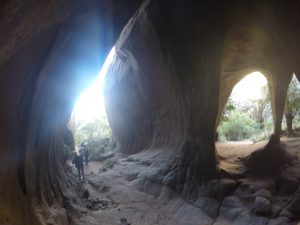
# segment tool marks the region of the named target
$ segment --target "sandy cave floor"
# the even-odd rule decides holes
[[[284,211],[284,207],[298,187],[300,179],[300,138],[282,138],[287,150],[294,155],[295,159],[291,164],[284,166],[281,177],[273,178],[259,178],[247,177],[232,179],[222,179],[221,187],[234,187],[230,193],[226,193],[225,197],[220,200],[208,195],[203,197],[199,196],[199,200],[192,203],[184,200],[170,189],[154,182],[148,181],[157,179],[159,173],[164,174],[168,169],[170,158],[167,153],[162,153],[158,150],[154,151],[147,151],[131,156],[117,156],[111,160],[115,162],[113,167],[103,173],[104,163],[92,162],[85,168],[86,180],[84,184],[78,183],[78,190],[81,200],[76,202],[79,213],[73,216],[71,225],[178,225],[201,225],[212,224],[217,225],[238,224],[261,224],[265,225],[298,224],[299,219]],[[222,157],[220,166],[234,174],[238,174],[245,169],[239,159],[248,155],[257,149],[265,145],[265,142],[254,143],[246,142],[237,142],[233,143],[217,143],[218,154]],[[74,177],[76,171],[73,166]],[[253,213],[254,209],[259,213]]]

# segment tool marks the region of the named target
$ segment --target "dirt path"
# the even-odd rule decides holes
[[[81,205],[93,209],[83,210],[80,215],[74,216],[72,224],[77,225],[177,225],[200,225],[213,224],[217,225],[236,224],[256,224],[261,225],[298,224],[295,222],[291,222],[289,217],[277,215],[276,219],[254,215],[252,212],[258,193],[263,192],[271,196],[270,199],[272,203],[272,212],[275,212],[275,207],[280,208],[289,197],[283,193],[278,194],[276,189],[277,181],[272,179],[260,179],[248,178],[230,182],[236,182],[237,186],[234,192],[220,201],[205,197],[205,201],[204,208],[202,203],[203,197],[199,197],[198,206],[187,202],[168,188],[163,187],[158,180],[161,179],[157,174],[161,174],[166,169],[168,158],[168,154],[164,155],[157,151],[139,153],[129,157],[115,157],[116,162],[112,169],[102,172],[104,164],[96,162],[90,162],[85,171],[87,182],[82,185],[82,189],[88,191],[89,196],[82,199]],[[260,142],[255,144],[243,142],[244,143],[217,143],[218,154],[222,157],[221,166],[233,172],[237,173],[243,168],[239,162],[239,157],[244,157],[265,144],[265,142]],[[297,159],[294,164],[286,167],[282,173],[289,180],[295,181],[298,186],[300,179],[300,164]],[[283,139],[289,152],[291,152],[300,158],[300,138],[294,139]],[[228,184],[228,179],[224,182]]]
[[[217,152],[220,158],[220,167],[225,170],[232,174],[238,175],[244,173],[245,169],[240,160],[240,158],[244,158],[249,155],[254,151],[261,148],[267,143],[266,141],[258,142],[254,143],[249,141],[241,141],[237,142],[217,142],[216,144]]]
[[[105,167],[103,163],[94,161],[92,161],[88,163],[89,164],[85,166],[85,174],[87,175],[91,174],[95,174],[99,173],[99,171],[103,170],[104,166]]]

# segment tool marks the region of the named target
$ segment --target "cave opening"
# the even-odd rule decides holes
[[[71,138],[65,138],[64,151],[67,159],[72,160],[75,153],[80,154],[80,149],[85,145],[85,149],[88,153],[84,160],[87,161],[97,161],[104,155],[115,147],[112,131],[108,120],[105,108],[104,93],[103,95],[104,90],[106,75],[108,72],[109,68],[113,61],[115,56],[115,47],[113,47],[107,56],[96,78],[86,89],[82,91],[76,102],[72,112],[71,117],[68,123],[68,130],[72,133],[71,137],[72,141],[65,141]]]
[[[255,142],[265,140],[267,140],[272,133],[273,129],[272,114],[270,94],[267,79],[261,72],[254,72],[247,75],[238,82],[234,87],[228,99],[223,111],[217,130],[219,135],[218,139],[222,142],[234,142],[238,141],[247,142]]]
[[[273,122],[271,102],[270,92],[268,79],[262,72],[257,71],[246,75],[236,82],[226,103],[217,128],[218,138],[216,145],[217,152],[221,158],[232,158],[245,157],[252,152],[262,147],[266,144],[273,132]],[[225,163],[221,161],[221,167]]]
[[[300,135],[300,114],[299,110],[300,106],[300,83],[297,79],[295,74],[294,73],[289,85],[287,92],[287,95],[285,103],[285,108],[282,127],[283,129],[283,134],[289,137],[295,137]]]

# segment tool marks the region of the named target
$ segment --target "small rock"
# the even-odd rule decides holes
[[[219,184],[220,186],[220,191],[225,195],[226,195],[233,192],[236,188],[237,186],[237,182],[235,180],[229,179],[221,179]]]
[[[178,173],[177,170],[174,170],[170,172],[164,177],[163,182],[163,184],[172,188],[175,188],[177,180]]]
[[[271,204],[270,200],[267,199],[260,196],[257,196],[255,199],[255,201],[252,208],[253,213],[260,216],[267,216],[271,215],[272,211],[271,210]]]
[[[271,192],[269,190],[262,188],[264,189],[259,189],[261,190],[257,191],[255,195],[258,196],[265,198],[269,200],[271,200]]]
[[[141,160],[141,164],[146,166],[150,166],[151,165],[151,161],[147,160],[143,160],[142,162]]]
[[[271,208],[272,212],[272,215],[269,217],[273,218],[277,218],[278,217],[281,210],[281,209],[282,208],[277,205],[272,205],[272,210]]]
[[[277,217],[279,218],[271,219],[268,224],[269,225],[282,225],[291,224],[291,222],[289,218],[285,217]]]
[[[86,206],[86,208],[87,208],[94,211],[101,209],[104,210],[108,208],[108,201],[105,200],[93,199],[94,200],[88,199]]]
[[[280,212],[279,217],[287,217],[285,218],[293,219],[294,217],[293,213],[291,213],[288,209],[284,209]]]
[[[225,197],[222,203],[222,207],[232,208],[236,208],[240,207],[240,199],[236,196],[228,196],[226,197]]]
[[[85,209],[81,209],[80,212],[82,214],[87,214],[88,211]]]
[[[297,215],[299,215],[300,213],[300,190],[299,188],[297,192],[299,193],[294,194],[292,201],[288,204],[287,209],[291,212],[292,212]]]
[[[147,175],[147,179],[151,181],[152,182],[161,184],[164,178],[160,173],[156,172],[155,173],[149,174]]]
[[[219,207],[220,205],[215,199],[207,197],[201,197],[196,201],[195,206],[196,206],[200,208],[205,212],[212,218],[216,218],[216,217],[218,213]]]
[[[120,219],[121,225],[130,225],[132,224],[128,223],[126,218],[122,218]]]
[[[82,197],[88,199],[89,197],[89,191],[88,190],[84,190]]]
[[[219,180],[212,180],[209,184],[207,188],[208,188],[210,193],[209,196],[209,197],[213,197],[220,201],[226,196],[229,195],[234,192],[237,186],[237,182],[235,180],[229,179],[221,179]]]
[[[100,155],[97,159],[97,160],[101,162],[114,156],[116,154],[114,152],[110,151],[105,153]]]
[[[109,191],[111,187],[109,186],[102,186],[104,187],[100,187],[99,190],[101,192],[108,192]]]
[[[126,162],[136,162],[137,160],[132,157],[127,157],[127,158],[123,160]]]
[[[126,175],[125,178],[126,180],[130,182],[131,181],[135,180],[137,178],[138,174],[139,173],[130,173]]]

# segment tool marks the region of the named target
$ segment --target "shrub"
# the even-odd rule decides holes
[[[104,164],[106,168],[111,168],[113,165],[113,161],[111,159],[107,159],[104,163]]]
[[[221,122],[218,128],[218,131],[221,137],[223,137],[222,136],[226,138],[226,140],[234,141],[243,140],[251,138],[254,134],[259,132],[259,125],[245,113],[240,111],[233,111],[230,117],[231,118]]]
[[[112,146],[112,132],[109,126],[109,125],[108,121],[106,117],[102,117],[104,118],[97,119],[90,121],[87,123],[78,123],[78,124],[74,129],[74,134],[75,144],[79,147],[81,143],[85,143],[86,144],[89,151],[89,159],[92,160],[98,160],[101,156],[104,153],[113,149],[116,146]]]

